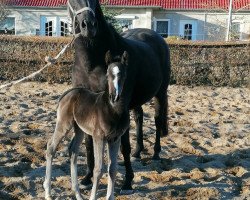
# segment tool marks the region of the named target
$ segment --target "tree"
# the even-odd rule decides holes
[[[120,13],[116,11],[111,9],[107,8],[107,4],[102,4],[101,7],[105,18],[109,23],[113,25],[113,26],[119,33],[122,32],[122,28],[118,22],[118,20],[114,17],[116,16]]]
[[[242,1],[243,0],[228,0],[228,5],[225,9],[225,7],[221,7],[216,0],[212,0],[208,2],[204,1],[204,2],[200,4],[205,8],[207,8],[207,10],[206,14],[209,14],[211,10],[217,11],[218,15],[214,13],[210,16],[210,21],[213,17],[214,18],[216,22],[221,28],[219,28],[215,26],[207,26],[207,23],[205,27],[204,27],[209,35],[215,37],[216,35],[217,40],[225,40],[226,38],[226,41],[233,40],[238,40],[239,38],[240,32],[240,25],[244,23],[249,23],[244,20],[247,17],[243,16],[238,16],[234,14],[245,9],[250,6],[250,3],[246,2],[240,8],[236,9],[234,5],[236,5]],[[225,18],[221,18],[221,15],[218,13],[224,13],[228,16]],[[220,34],[223,30],[223,33],[225,30],[225,35]],[[250,34],[250,33],[245,33],[246,36],[246,34]]]
[[[5,0],[0,0],[0,23],[4,20],[5,20],[9,12],[7,8],[7,1]]]

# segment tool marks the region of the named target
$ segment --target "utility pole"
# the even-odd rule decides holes
[[[230,39],[231,28],[232,22],[232,10],[233,0],[230,0],[229,6],[228,21],[227,28],[226,37],[226,41],[229,41]]]

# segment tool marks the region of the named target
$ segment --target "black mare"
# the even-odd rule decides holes
[[[130,56],[130,60],[127,73],[127,79],[124,86],[124,102],[128,109],[135,109],[136,117],[136,123],[141,125],[136,127],[139,131],[138,136],[139,146],[137,146],[136,155],[138,157],[143,147],[142,138],[142,123],[143,113],[140,106],[155,96],[155,113],[156,135],[156,140],[154,148],[155,152],[153,158],[159,158],[159,154],[161,149],[160,142],[160,136],[168,134],[167,123],[167,96],[166,94],[170,76],[170,60],[169,49],[163,38],[153,31],[146,29],[136,29],[127,31],[122,37],[107,23],[104,17],[98,0],[69,0],[71,7],[70,14],[72,19],[75,19],[75,33],[79,35],[75,40],[75,62],[72,72],[72,78],[73,86],[81,86],[92,90],[96,92],[105,90],[106,78],[105,76],[107,69],[105,62],[105,53],[109,50],[115,55],[119,55],[126,50]],[[131,149],[129,139],[129,130],[121,137],[121,151],[123,155],[126,170],[125,181],[121,189],[128,190],[132,189],[131,183],[134,176],[130,160]],[[94,166],[93,143],[91,136],[85,135],[85,142],[87,153],[87,157],[88,169],[87,174],[81,183],[85,185],[90,184]],[[78,11],[87,7],[87,8],[73,16],[74,11]],[[71,146],[73,146],[77,139],[73,139]]]

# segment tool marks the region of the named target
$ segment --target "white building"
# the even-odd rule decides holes
[[[131,28],[146,28],[153,29],[165,37],[172,36],[180,37],[189,40],[225,40],[226,28],[228,17],[228,8],[229,0],[216,0],[217,4],[213,3],[207,4],[208,0],[146,0],[142,1],[134,0],[100,0],[103,2],[108,2],[106,6],[110,9],[114,9],[120,13],[117,18],[122,25]],[[68,34],[67,16],[68,16],[66,5],[67,0],[52,0],[48,1],[32,0],[11,0],[9,6],[10,14],[6,20],[0,24],[0,32],[5,33],[7,29],[9,33],[13,33],[17,35],[21,35],[64,36]],[[237,0],[233,5],[232,30],[232,38],[238,40],[246,40],[250,38],[250,4],[249,0]]]

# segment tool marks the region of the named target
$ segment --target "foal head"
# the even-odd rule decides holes
[[[95,13],[98,0],[68,0],[68,5],[70,16],[72,20],[73,26],[73,33],[76,34],[80,34],[84,37],[88,37],[91,38],[95,36],[97,31],[97,22]]]
[[[128,57],[129,57],[127,52],[125,50],[122,56],[118,56],[114,57],[112,56],[110,51],[109,50],[106,54],[105,61],[106,59],[106,64],[108,65],[107,74],[108,83],[109,93],[109,98],[111,105],[114,105],[120,98],[121,94],[123,90],[123,86],[126,78],[127,73]]]

